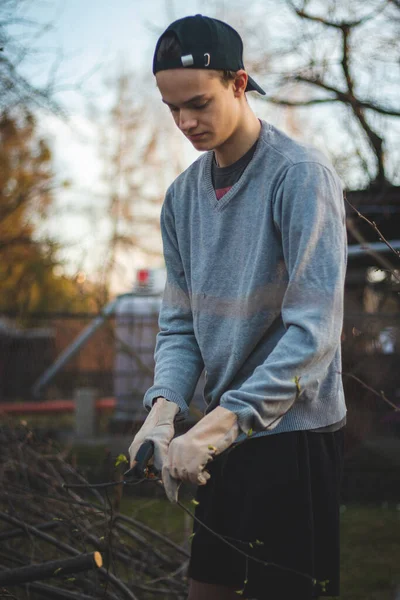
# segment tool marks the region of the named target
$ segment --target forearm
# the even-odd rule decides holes
[[[204,367],[202,358],[194,332],[190,296],[176,236],[172,200],[172,187],[167,192],[162,209],[160,221],[167,275],[167,281],[163,297],[159,318],[159,332],[156,339],[154,384],[146,393],[144,399],[145,408],[150,409],[155,398],[161,396],[177,404],[180,409],[179,418],[185,418],[199,378]]]
[[[246,433],[251,429],[256,432],[275,428],[296,401],[302,403],[317,401],[320,382],[323,381],[338,349],[341,325],[341,318],[338,314],[335,320],[337,331],[329,340],[324,329],[310,324],[301,327],[291,324],[267,359],[255,369],[252,375],[237,389],[227,390],[220,399],[220,405],[236,413],[240,429]],[[340,379],[340,373],[335,376]]]
[[[147,392],[144,399],[144,406],[149,409],[157,396],[161,396],[177,404],[180,409],[179,418],[185,418],[188,413],[188,407],[193,396],[198,381],[204,367],[202,358],[193,329],[192,315],[188,296],[180,290],[168,283],[165,291],[159,319],[160,330],[156,339],[154,384]]]

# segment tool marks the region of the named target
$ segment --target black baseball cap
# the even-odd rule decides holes
[[[223,21],[198,14],[173,21],[160,37],[157,43],[153,60],[153,74],[155,75],[158,71],[179,68],[188,68],[237,71],[245,68],[243,62],[243,42],[238,32],[232,27]],[[164,36],[171,33],[175,35],[181,47],[182,56],[174,58],[157,58],[159,46]],[[267,94],[249,75],[246,91],[256,91],[263,95]]]

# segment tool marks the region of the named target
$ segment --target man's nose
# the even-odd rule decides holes
[[[191,130],[197,128],[197,120],[194,116],[192,111],[183,109],[181,109],[179,115],[179,128],[183,133],[187,133]]]

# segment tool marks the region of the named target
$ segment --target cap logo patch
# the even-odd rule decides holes
[[[181,57],[181,60],[183,67],[186,67],[190,66],[194,64],[194,60],[193,55],[189,54],[191,55],[185,55]]]
[[[205,53],[204,55],[205,59],[205,67],[208,67],[210,64],[210,60],[211,58],[209,53]]]

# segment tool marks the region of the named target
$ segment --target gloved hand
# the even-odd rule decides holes
[[[239,433],[236,414],[220,406],[219,406],[204,417],[185,434],[174,439],[170,444],[167,456],[162,469],[162,479],[167,496],[171,502],[178,502],[178,492],[181,481],[189,481],[198,485],[205,485],[211,475],[205,470],[206,464],[234,443]]]
[[[154,466],[157,470],[161,471],[165,459],[167,455],[169,444],[175,433],[174,426],[174,419],[179,410],[178,405],[163,398],[158,398],[153,405],[151,410],[141,428],[136,435],[129,449],[130,461],[130,467],[133,467],[135,463],[135,458],[140,447],[145,441],[151,440],[154,444],[154,454],[153,458]]]

